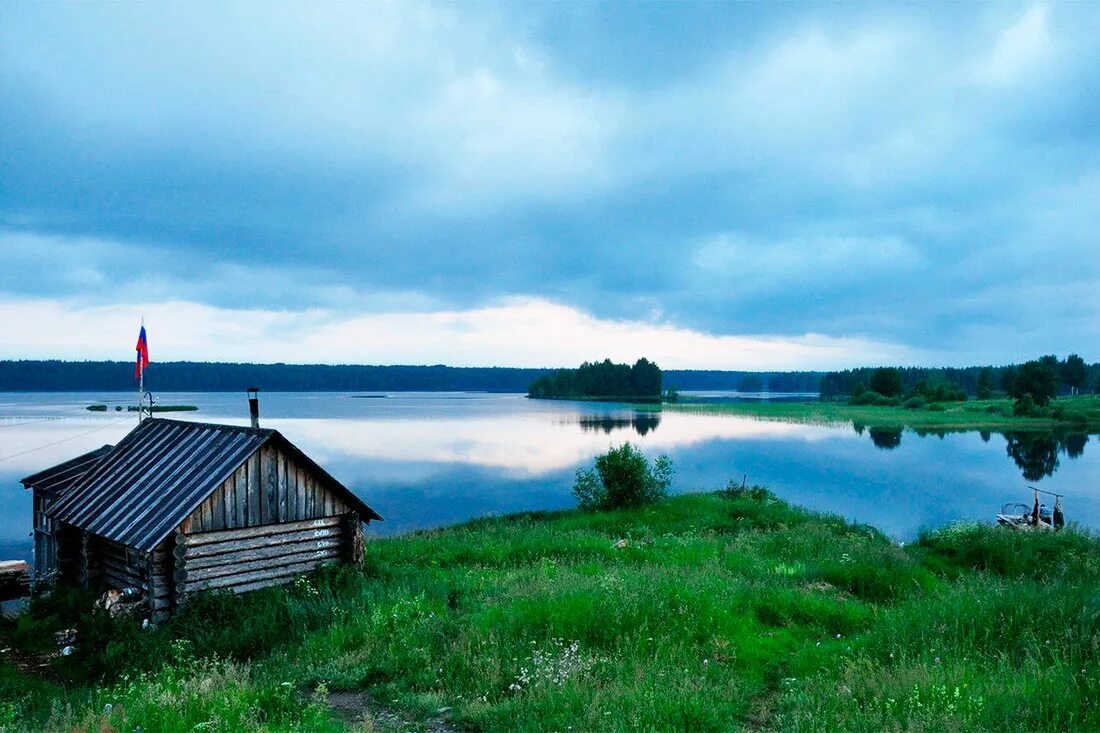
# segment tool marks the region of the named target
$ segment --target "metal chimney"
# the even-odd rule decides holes
[[[256,387],[251,387],[247,389],[251,422],[251,428],[259,428],[259,404],[258,393],[259,389]]]

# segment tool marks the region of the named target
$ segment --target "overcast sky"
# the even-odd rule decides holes
[[[0,358],[131,358],[139,320],[146,317],[153,359],[545,366],[645,355],[670,368],[826,368],[885,363],[1003,363],[1050,352],[1100,358],[1100,4],[583,4],[26,4],[6,4],[0,14]]]

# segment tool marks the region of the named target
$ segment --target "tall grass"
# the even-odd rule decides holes
[[[341,725],[323,706],[324,690],[368,690],[375,701],[414,721],[445,714],[458,726],[472,730],[728,730],[746,726],[794,730],[1061,730],[1099,727],[1100,572],[1097,540],[1083,531],[1019,534],[990,527],[960,527],[929,534],[904,549],[873,529],[789,506],[765,491],[684,496],[632,511],[535,513],[488,520],[371,543],[363,570],[343,570],[300,581],[292,588],[236,598],[209,596],[154,634],[132,624],[84,616],[79,660],[56,671],[78,683],[69,689],[30,680],[9,669],[0,673],[0,698],[16,694],[21,680],[35,686],[36,705],[0,707],[5,729],[184,728],[328,730]],[[4,633],[20,644],[70,621],[56,602]]]

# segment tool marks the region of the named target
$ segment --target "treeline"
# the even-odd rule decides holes
[[[147,386],[156,391],[237,391],[253,385],[272,391],[478,391],[512,393],[526,392],[532,381],[556,370],[548,368],[476,367],[381,365],[264,364],[209,362],[154,362],[147,372]],[[0,362],[0,391],[128,391],[136,389],[133,362],[105,361],[9,360]],[[817,391],[821,372],[761,373],[709,370],[673,370],[664,372],[665,383],[683,390]]]
[[[153,362],[146,372],[146,387],[156,392],[240,391],[252,385],[271,391],[459,391],[524,392],[532,380],[551,371],[546,369],[496,368],[432,366],[311,365],[198,362]],[[127,391],[136,389],[133,363],[106,361],[73,362],[53,360],[0,361],[0,391]]]
[[[1056,355],[1047,355],[1031,362],[1001,366],[977,366],[961,368],[929,368],[917,367],[863,368],[827,373],[821,378],[820,395],[822,399],[847,398],[867,392],[893,397],[916,392],[926,393],[938,400],[958,398],[958,394],[985,399],[996,396],[1017,396],[1032,389],[1020,387],[1021,382],[1041,378],[1050,381],[1055,394],[1084,393],[1100,389],[1100,363],[1087,364],[1079,355],[1072,354],[1062,361]]]
[[[756,392],[790,392],[815,393],[819,391],[824,371],[761,372],[704,370],[664,370],[664,382],[667,387],[674,387],[679,390],[702,390]]]
[[[534,398],[606,398],[659,400],[662,392],[662,372],[656,364],[642,357],[634,365],[616,364],[609,359],[599,362],[585,362],[577,369],[561,369],[551,374],[541,376],[530,383],[527,396]]]

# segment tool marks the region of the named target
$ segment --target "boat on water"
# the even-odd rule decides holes
[[[1061,529],[1065,522],[1061,501],[1063,495],[1030,487],[1034,493],[1034,500],[1031,506],[1021,502],[1008,502],[1002,505],[1001,510],[996,516],[997,524],[1020,530],[1054,530]],[[1052,509],[1040,502],[1039,493],[1055,496],[1055,503]]]

